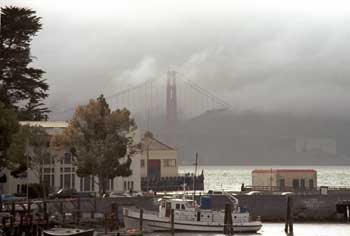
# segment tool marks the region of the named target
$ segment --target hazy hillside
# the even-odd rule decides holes
[[[271,164],[276,165],[281,164],[300,165],[304,164],[311,165],[331,165],[350,164],[350,122],[338,119],[324,119],[309,117],[297,117],[289,114],[257,113],[250,112],[240,113],[234,113],[230,111],[218,111],[214,112],[209,112],[190,120],[183,122],[178,126],[177,143],[179,154],[179,158],[182,163],[192,163],[195,151],[199,153],[201,164],[239,164],[250,165]]]

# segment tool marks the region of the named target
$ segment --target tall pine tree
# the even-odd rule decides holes
[[[49,87],[45,79],[41,78],[45,71],[29,66],[34,59],[30,52],[30,43],[33,38],[41,28],[41,18],[35,15],[36,12],[30,9],[15,7],[2,7],[1,12],[0,50],[0,101],[4,104],[6,108],[15,110],[19,120],[46,120],[49,111],[42,102],[48,95],[47,91]]]

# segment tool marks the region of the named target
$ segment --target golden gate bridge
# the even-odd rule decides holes
[[[148,130],[157,134],[162,131],[170,136],[174,136],[178,122],[194,118],[211,111],[229,109],[233,108],[230,104],[197,84],[184,78],[174,71],[168,71],[166,77],[161,77],[153,79],[149,79],[139,84],[120,91],[105,97],[112,110],[116,109],[127,108],[135,119],[138,127],[144,131]],[[71,108],[63,111],[62,113],[72,115],[75,108]],[[174,144],[174,141],[170,141],[170,144]]]

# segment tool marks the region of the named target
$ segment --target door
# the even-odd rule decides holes
[[[299,179],[293,179],[293,189],[297,191],[299,190]]]
[[[280,179],[279,182],[279,187],[280,191],[285,191],[285,180],[284,179]]]
[[[161,173],[160,168],[161,168],[161,164],[160,160],[149,160],[148,163],[148,169],[149,167],[148,171],[149,175],[147,176],[152,177],[160,177]]]

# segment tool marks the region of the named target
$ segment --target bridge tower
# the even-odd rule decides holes
[[[176,83],[176,72],[174,71],[168,71],[167,75],[166,106],[166,118],[168,134],[168,141],[170,145],[176,146],[176,137],[177,115],[177,104]]]

